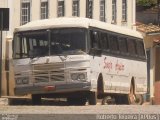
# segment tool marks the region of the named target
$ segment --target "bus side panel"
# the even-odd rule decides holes
[[[101,72],[101,66],[100,65],[102,64],[100,64],[102,60],[101,59],[103,58],[96,56],[90,56],[90,60],[91,74],[91,80],[92,90],[95,91],[97,90],[97,82],[99,75]]]
[[[134,79],[135,79],[135,93],[138,94],[143,94],[147,92],[147,77],[146,79],[147,74],[147,70],[146,66],[147,66],[146,62],[138,62],[136,68],[135,66],[136,70],[135,68],[136,76]]]
[[[121,93],[128,94],[130,91],[131,81],[133,77],[135,80],[135,87],[137,93],[137,89],[140,92],[144,92],[145,90],[141,88],[145,88],[146,78],[146,63],[144,62],[127,59],[120,58],[116,57],[114,57],[103,55],[102,58],[102,62],[101,66],[103,75],[103,77],[105,84],[105,92],[114,93]],[[142,70],[141,72],[137,70]]]
[[[105,82],[105,92],[110,93],[128,93],[129,89],[129,82],[131,82],[127,79],[131,79],[129,77],[129,71],[127,71],[125,67],[126,67],[126,61],[123,59],[117,58],[119,57],[114,57],[103,55],[102,58],[103,62],[102,63],[102,68],[103,78]],[[122,84],[120,83],[123,83],[123,86],[121,86]]]

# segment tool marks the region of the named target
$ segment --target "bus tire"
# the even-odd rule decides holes
[[[135,100],[131,102],[130,100],[129,103],[131,105],[141,105],[145,102],[144,101],[143,95],[139,94],[135,94]]]
[[[135,94],[133,85],[131,85],[130,92],[128,96],[128,103],[131,105],[142,105],[144,101],[143,96],[139,94]]]
[[[143,95],[139,94],[136,94],[136,103],[138,103],[138,105],[142,105],[144,102],[144,100]]]
[[[102,105],[109,105],[114,104],[112,102],[112,98],[109,96],[107,96],[103,98],[102,101]]]
[[[97,93],[95,92],[90,92],[89,95],[88,101],[89,105],[96,105],[97,103]]]
[[[32,94],[32,105],[41,105],[41,95],[36,94]]]

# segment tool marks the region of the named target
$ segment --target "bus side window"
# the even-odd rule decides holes
[[[134,39],[128,39],[127,41],[128,51],[129,55],[130,53],[130,56],[136,56],[136,44]]]
[[[91,48],[98,49],[100,49],[100,46],[99,35],[97,31],[90,31],[91,44]]]
[[[108,38],[108,34],[106,33],[101,33],[101,45],[103,50],[108,50],[109,49]]]
[[[109,35],[109,45],[111,52],[118,52],[119,51],[118,44],[118,39],[116,35]]]
[[[119,37],[118,40],[119,45],[119,49],[120,53],[124,55],[125,53],[126,55],[128,51],[127,48],[127,39],[123,37]]]
[[[21,58],[21,47],[20,47],[21,46],[21,42],[22,41],[21,38],[17,35],[15,36],[15,40],[13,41],[14,43],[13,43],[13,47],[14,49],[13,50],[14,50],[13,58],[16,58],[17,59]],[[16,40],[16,41],[15,41]]]
[[[145,57],[144,45],[142,41],[136,41],[136,47],[138,56],[142,58],[146,58]]]
[[[22,56],[20,57],[28,57],[27,42],[27,38],[22,38],[22,49],[21,54]]]

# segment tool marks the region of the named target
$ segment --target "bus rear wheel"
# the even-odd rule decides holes
[[[144,101],[143,96],[139,94],[135,94],[134,91],[134,89],[132,85],[131,87],[130,92],[128,96],[128,100],[129,104],[134,105],[142,105]]]

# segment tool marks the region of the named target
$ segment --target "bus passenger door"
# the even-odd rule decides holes
[[[101,72],[100,66],[101,58],[101,48],[100,43],[99,36],[97,31],[90,31],[91,45],[90,56],[91,54],[90,58],[91,74],[91,79],[92,89],[97,90],[97,83],[98,77]]]

